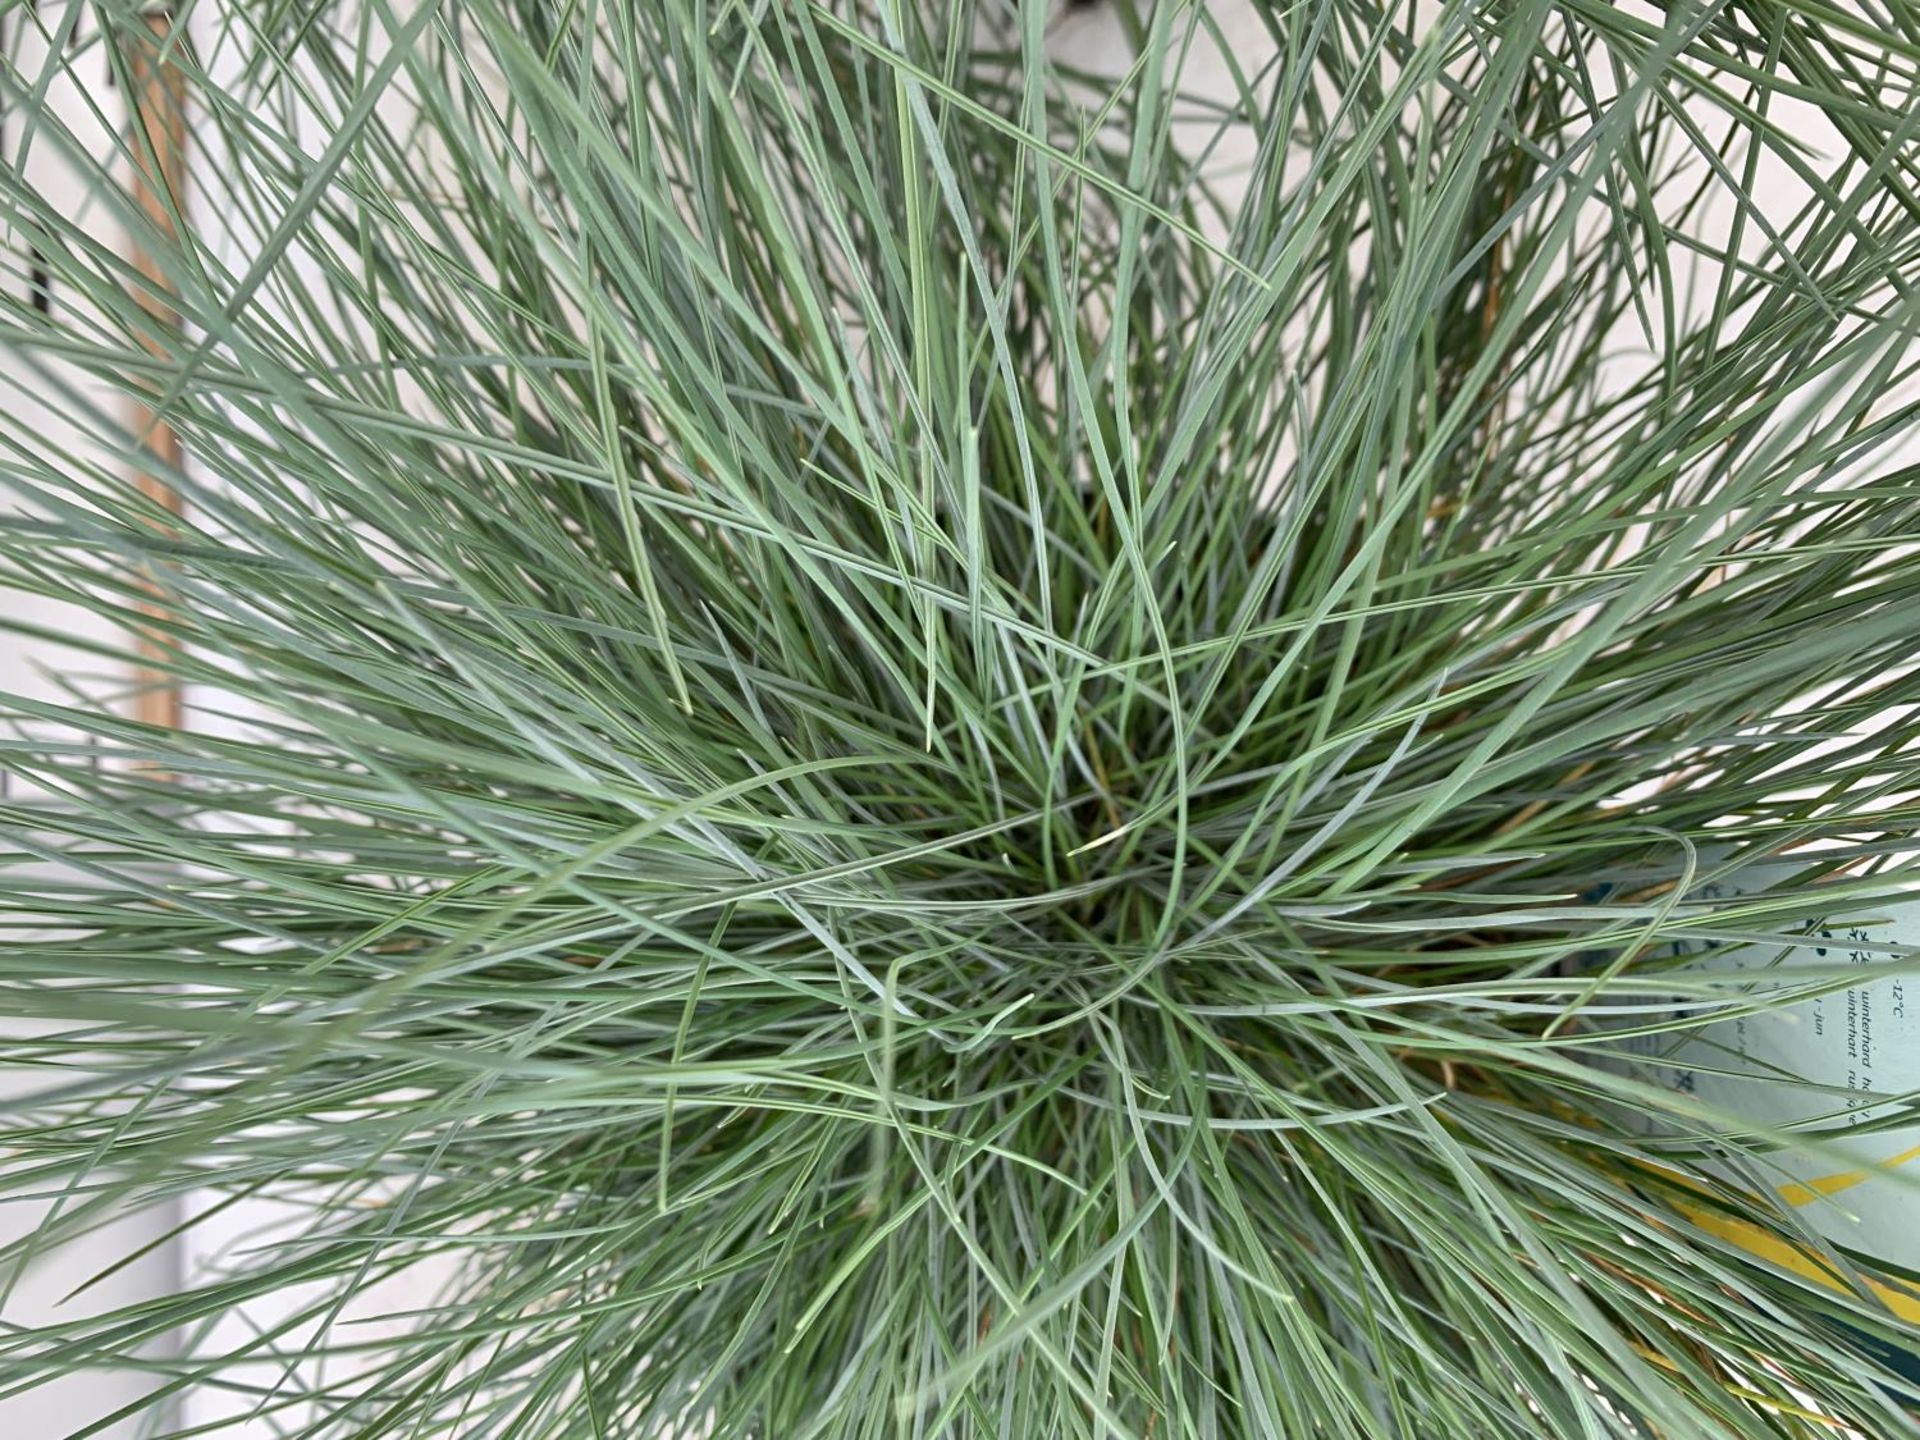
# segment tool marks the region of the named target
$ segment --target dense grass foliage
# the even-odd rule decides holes
[[[101,686],[64,706],[8,699],[0,1010],[32,1020],[5,1048],[38,1088],[8,1115],[0,1177],[56,1204],[6,1266],[37,1265],[126,1207],[177,1201],[188,1238],[263,1195],[281,1218],[168,1299],[0,1335],[0,1394],[95,1366],[143,1366],[157,1381],[151,1433],[186,1434],[185,1390],[308,1437],[1013,1437],[1674,1440],[1917,1433],[1877,1347],[1911,1339],[1834,1249],[1828,1287],[1761,1263],[1702,1222],[1712,1212],[1817,1244],[1769,1191],[1767,1153],[1818,1141],[1715,1112],[1597,1058],[1620,1030],[1708,1020],[1845,986],[1832,968],[1787,967],[1767,995],[1672,974],[1671,941],[1729,945],[1872,907],[1905,886],[1920,695],[1920,476],[1902,464],[1920,280],[1920,11],[1906,1],[1157,4],[1126,11],[1129,68],[1078,68],[1046,7],[886,0],[201,0],[168,33],[113,2],[76,46],[77,5],[11,15],[0,189],[18,276],[36,252],[69,303],[0,302],[3,339],[96,443],[76,448],[3,420],[4,479],[31,512],[0,533],[0,582],[126,621],[189,691],[188,731],[138,725]],[[42,102],[63,66],[116,72],[157,42],[182,76],[196,142],[192,225],[161,224],[122,197],[143,134],[104,154]],[[170,300],[37,179],[50,156],[78,169],[158,260]],[[127,480],[136,400],[186,440],[178,521]],[[1797,878],[1739,902],[1698,900],[1701,882],[1788,854]]]

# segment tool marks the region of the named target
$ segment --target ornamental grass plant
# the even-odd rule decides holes
[[[1850,977],[1794,948],[1763,990],[1677,958],[1802,935],[1811,915],[1872,915],[1911,887],[1920,736],[1920,471],[1911,462],[1920,302],[1920,10],[1906,0],[1123,3],[1121,65],[1091,64],[1045,4],[831,0],[207,0],[175,7],[14,5],[5,25],[1,344],[87,443],[0,418],[0,585],[115,622],[95,658],[186,696],[180,729],[131,718],[111,678],[0,702],[0,1013],[28,1092],[5,1109],[0,1184],[46,1217],[0,1258],[6,1284],[130,1211],[172,1206],[180,1245],[257,1206],[273,1213],[159,1299],[0,1328],[0,1399],[100,1369],[148,1376],[143,1434],[494,1440],[1479,1440],[1707,1440],[1920,1434],[1898,1268],[1828,1242],[1775,1193],[1779,1157],[1831,1144],[1831,1130],[1716,1109],[1626,1061],[1627,1042],[1831,996]],[[191,142],[191,187],[142,207],[125,182],[159,160],[141,124],[93,133],[45,101],[69,70],[136,85],[136,66],[165,66]],[[1730,900],[1700,894],[1762,861],[1777,879]],[[84,181],[84,217],[47,185],[49,156]],[[1736,1235],[1768,1235],[1807,1263],[1773,1264]],[[151,262],[102,239],[108,216]]]

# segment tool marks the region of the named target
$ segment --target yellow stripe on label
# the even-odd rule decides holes
[[[1673,1206],[1699,1229],[1723,1239],[1766,1262],[1841,1294],[1858,1292],[1822,1257],[1787,1242],[1760,1226],[1705,1207],[1689,1204],[1675,1197]],[[1920,1146],[1875,1165],[1780,1188],[1780,1194],[1795,1206],[1854,1186],[1878,1171],[1889,1170],[1920,1157]],[[1856,1272],[1856,1278],[1897,1318],[1920,1327],[1920,1293]],[[1706,1185],[1664,1167],[1647,1163],[1647,1168],[1695,1193],[1708,1194]]]
[[[1749,1222],[1682,1204],[1677,1206],[1695,1225],[1734,1244],[1759,1258],[1837,1292],[1848,1293],[1853,1289],[1822,1259]],[[1859,1278],[1892,1314],[1909,1323],[1920,1324],[1920,1295],[1864,1275]]]
[[[1867,1167],[1779,1187],[1778,1194],[1787,1203],[1797,1208],[1853,1187],[1876,1175],[1896,1169],[1920,1157],[1920,1144],[1911,1149]]]

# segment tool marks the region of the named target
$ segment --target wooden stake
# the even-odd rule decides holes
[[[146,136],[147,148],[135,145],[134,199],[142,214],[157,233],[171,240],[176,235],[174,217],[185,208],[187,147],[184,76],[160,55],[172,28],[171,16],[160,12],[145,17],[146,32],[129,48],[130,119]],[[154,331],[142,338],[149,351],[160,358],[167,353],[165,336],[177,328],[178,317],[170,298],[173,291],[162,262],[136,237],[129,259],[146,283],[138,300],[154,321]],[[135,717],[143,722],[177,729],[182,719],[180,689],[172,677],[155,662],[138,668]],[[164,471],[177,472],[185,456],[180,438],[169,422],[146,403],[136,400],[132,417],[133,433]],[[144,470],[135,477],[141,492],[170,514],[181,514],[181,498],[163,475]],[[163,661],[169,650],[156,633],[139,636],[140,654],[150,662]],[[164,616],[165,610],[156,603],[141,607],[148,614]]]

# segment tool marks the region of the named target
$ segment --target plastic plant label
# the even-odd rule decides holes
[[[1828,1153],[1817,1155],[1785,1148],[1767,1157],[1778,1172],[1777,1194],[1815,1231],[1864,1260],[1920,1271],[1920,1189],[1898,1170],[1911,1165],[1920,1180],[1920,1123],[1887,1125],[1900,1108],[1887,1098],[1920,1089],[1920,976],[1902,973],[1883,947],[1890,943],[1920,947],[1920,897],[1873,906],[1865,924],[1810,916],[1806,939],[1797,945],[1757,944],[1713,951],[1705,942],[1675,947],[1703,955],[1674,973],[1753,972],[1755,994],[1764,994],[1769,969],[1846,964],[1859,967],[1859,982],[1779,1009],[1725,1018],[1690,1030],[1624,1037],[1616,1047],[1640,1059],[1645,1077],[1769,1128],[1796,1126],[1828,1143]],[[1825,1267],[1755,1228],[1729,1223],[1716,1229],[1764,1258],[1813,1278],[1826,1279]],[[1785,866],[1759,866],[1741,873],[1736,883],[1720,882],[1696,888],[1691,898],[1710,900],[1753,894],[1792,872]],[[1920,1324],[1920,1300],[1903,1288],[1875,1285],[1896,1314]],[[1674,1019],[1697,1013],[1698,995],[1676,1000]]]

